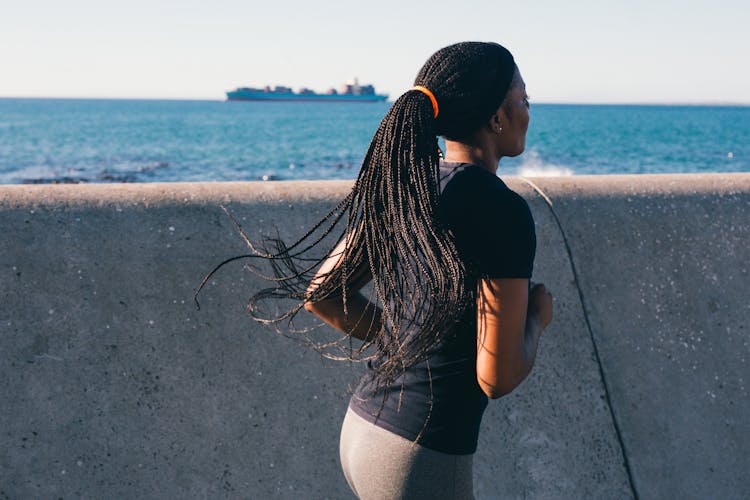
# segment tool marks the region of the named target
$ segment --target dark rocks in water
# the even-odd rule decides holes
[[[139,181],[138,180],[135,174],[129,173],[112,173],[105,171],[97,175],[97,181],[106,182],[111,182],[130,183]]]
[[[105,168],[96,174],[93,178],[72,176],[57,176],[45,178],[29,178],[20,180],[22,184],[78,184],[94,182],[111,183],[133,183],[141,181],[148,178],[150,173],[167,168],[171,165],[167,162],[158,162],[150,164],[143,165],[133,169],[120,171],[116,171]]]
[[[90,179],[79,177],[71,177],[65,176],[63,177],[41,178],[36,178],[24,179],[20,182],[23,184],[75,184],[88,183]]]
[[[143,177],[148,178],[151,173],[161,169],[167,168],[171,165],[167,162],[157,162],[152,164],[143,165],[136,168],[128,170],[114,171],[107,169],[102,170],[97,176],[97,181],[104,182],[121,182],[125,183],[138,182],[144,180]]]

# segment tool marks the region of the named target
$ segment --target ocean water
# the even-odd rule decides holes
[[[370,139],[391,103],[317,103],[42,99],[0,99],[0,183],[135,182],[345,179],[355,179]],[[502,159],[499,174],[528,176],[625,173],[750,172],[750,107],[712,106],[661,106],[532,104],[526,152],[519,157]]]

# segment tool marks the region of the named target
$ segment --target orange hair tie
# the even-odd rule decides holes
[[[439,109],[437,100],[432,92],[428,89],[426,87],[417,85],[418,86],[413,86],[411,90],[416,90],[421,92],[428,96],[432,104],[434,112],[434,118],[437,118],[439,113]]]

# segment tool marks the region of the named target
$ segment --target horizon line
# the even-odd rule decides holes
[[[530,104],[535,105],[589,105],[594,106],[598,105],[649,106],[727,106],[746,107],[750,106],[750,101],[650,101],[646,100],[640,101],[555,101],[535,101]],[[46,96],[0,95],[0,100],[91,100],[102,101],[106,100],[123,101],[148,101],[203,102],[229,102],[227,98],[184,97],[151,97],[135,96],[131,97],[125,96]],[[392,104],[393,100],[386,100],[385,103]]]

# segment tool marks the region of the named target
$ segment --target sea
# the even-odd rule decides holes
[[[0,184],[95,183],[145,182],[355,179],[372,136],[391,103],[236,102],[215,101],[41,99],[0,99]],[[552,176],[661,173],[750,172],[750,106],[585,105],[532,103],[526,151],[519,157],[501,159],[498,175]]]

